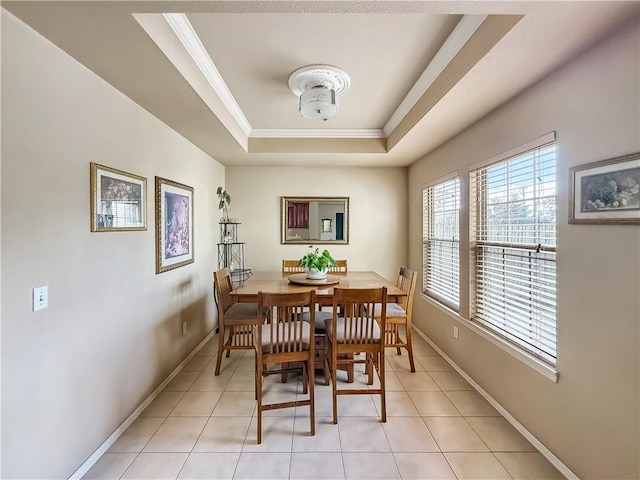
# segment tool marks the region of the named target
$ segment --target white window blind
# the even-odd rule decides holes
[[[556,358],[556,202],[555,147],[553,143],[544,145],[470,173],[472,273],[471,318],[539,357],[555,365]]]
[[[460,182],[457,177],[423,188],[423,293],[457,311],[459,307],[459,226]]]

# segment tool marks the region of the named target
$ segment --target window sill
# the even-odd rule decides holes
[[[557,383],[559,375],[557,369],[545,363],[539,359],[476,323],[464,318],[457,313],[424,294],[420,294],[422,299],[440,310],[449,317],[465,326],[470,330],[478,335],[527,365],[550,380]]]

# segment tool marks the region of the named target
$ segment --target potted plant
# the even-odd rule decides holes
[[[329,265],[330,266],[337,266],[335,261],[327,249],[324,249],[321,253],[319,248],[314,248],[311,244],[308,249],[312,249],[300,259],[300,266],[304,267],[308,278],[313,279],[322,279],[326,278]]]
[[[223,210],[223,214],[222,221],[226,222],[229,221],[229,211],[231,202],[231,198],[229,193],[220,186],[219,185],[216,192],[218,196],[219,200],[219,209]]]

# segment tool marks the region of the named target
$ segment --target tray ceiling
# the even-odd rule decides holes
[[[2,6],[224,165],[343,165],[401,166],[410,164],[541,79],[638,14],[638,2],[564,2],[404,1],[314,2],[226,1],[176,2],[83,1],[7,2]],[[306,119],[298,113],[298,100],[287,85],[292,71],[309,64],[330,64],[345,70],[352,79],[349,91],[341,97],[338,115],[326,121]]]

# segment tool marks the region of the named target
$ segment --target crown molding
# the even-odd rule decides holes
[[[246,136],[249,136],[252,129],[250,124],[232,95],[230,91],[219,72],[185,14],[179,13],[162,13],[164,18],[203,74],[227,109]]]
[[[385,132],[381,129],[253,129],[248,138],[386,138]]]
[[[383,129],[387,137],[392,133],[411,109],[429,88],[480,26],[488,16],[486,15],[464,15],[427,67],[385,125]]]

